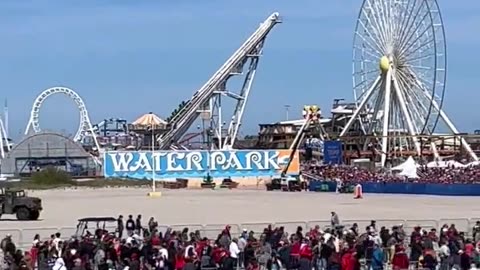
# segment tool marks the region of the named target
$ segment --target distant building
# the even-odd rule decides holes
[[[294,140],[295,137],[301,128],[305,120],[301,119],[299,120],[293,120],[285,121],[269,124],[260,124],[259,126],[260,128],[258,136],[258,143],[257,147],[264,149],[288,149]],[[317,138],[318,132],[317,135],[313,128],[308,130],[305,137],[307,139],[312,137]],[[330,122],[330,119],[320,119],[320,122],[324,125]]]
[[[57,133],[44,132],[34,134],[25,138],[12,149],[1,162],[1,172],[5,175],[28,176],[35,172],[48,167],[53,167],[67,172],[73,176],[81,177],[98,175],[97,166],[97,162],[94,157],[83,148],[83,146],[75,142],[69,138]]]
[[[291,145],[295,137],[301,128],[305,120],[303,119],[277,122],[270,124],[260,124],[259,127],[258,147],[262,148],[277,149],[288,149]],[[355,103],[343,103],[335,99],[331,111],[331,116],[327,118],[325,117],[320,118],[320,123],[324,128],[330,139],[336,139],[352,115],[355,108]],[[320,131],[315,128],[317,127],[313,127],[306,131],[305,139],[319,139],[319,135]],[[359,123],[354,125],[349,133],[352,136],[356,136],[360,135],[360,126]],[[349,146],[347,143],[347,149],[356,148]]]

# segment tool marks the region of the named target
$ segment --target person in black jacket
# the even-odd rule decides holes
[[[133,234],[133,233],[135,229],[135,223],[133,219],[133,217],[134,216],[130,215],[129,214],[128,219],[126,222],[126,227],[128,236],[134,235]]]
[[[123,235],[124,227],[123,215],[119,215],[118,219],[117,220],[117,226],[118,238],[120,238],[121,239]]]
[[[137,235],[141,236],[142,234],[142,227],[143,229],[141,221],[142,217],[141,215],[138,215],[135,223],[135,231]]]

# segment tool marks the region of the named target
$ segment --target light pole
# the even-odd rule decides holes
[[[289,110],[291,106],[287,104],[288,105],[284,105],[285,109],[286,117],[286,121],[290,120],[289,119]]]
[[[153,123],[151,126],[151,151],[152,169],[152,192],[156,192],[156,188],[155,173],[155,162],[154,158],[155,150],[155,128]]]

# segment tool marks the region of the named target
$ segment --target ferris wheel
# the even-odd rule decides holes
[[[431,135],[435,130],[439,121],[443,121],[452,134],[458,134],[458,131],[442,109],[446,79],[446,42],[441,13],[436,0],[364,0],[358,16],[354,37],[353,52],[353,92],[358,107],[340,135],[344,136],[354,123],[360,119],[360,126],[364,133],[378,138],[376,144],[381,152],[381,165],[384,166],[388,153],[394,149],[410,149],[421,155],[423,146],[421,135]],[[459,137],[461,144],[474,160],[479,160],[466,141]],[[430,147],[435,156],[438,157],[434,142],[430,142]]]

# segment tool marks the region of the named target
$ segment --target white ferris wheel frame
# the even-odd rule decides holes
[[[7,150],[8,153],[11,149],[11,144],[10,144],[7,131],[3,121],[1,117],[0,118],[0,160],[4,158],[5,158],[6,154],[5,147]],[[1,165],[1,160],[0,163]]]
[[[380,137],[381,155],[381,165],[385,166],[388,151],[390,147],[400,148],[411,145],[420,157],[422,147],[418,137],[433,134],[439,120],[442,119],[448,129],[458,138],[473,160],[478,161],[477,157],[464,138],[458,136],[458,131],[442,109],[446,78],[446,44],[442,18],[437,0],[364,0],[357,21],[354,37],[352,66],[353,70],[353,90],[357,108],[339,136],[344,136],[355,121],[359,121],[362,130],[368,135],[373,134]],[[391,132],[408,133],[409,137],[399,142],[390,136]],[[435,158],[439,158],[435,144],[431,141],[430,146]],[[368,145],[368,139],[364,146]]]
[[[66,96],[72,99],[75,103],[79,111],[80,121],[78,129],[74,137],[73,136],[73,141],[77,142],[81,142],[88,134],[92,137],[96,146],[99,151],[100,147],[94,132],[89,116],[88,111],[84,102],[82,98],[73,90],[69,88],[65,87],[57,86],[59,87],[52,87],[45,90],[40,94],[38,95],[33,104],[31,111],[29,120],[25,131],[25,135],[28,135],[32,130],[35,134],[41,132],[39,120],[39,115],[41,107],[44,101],[51,96],[57,94],[61,94]]]

